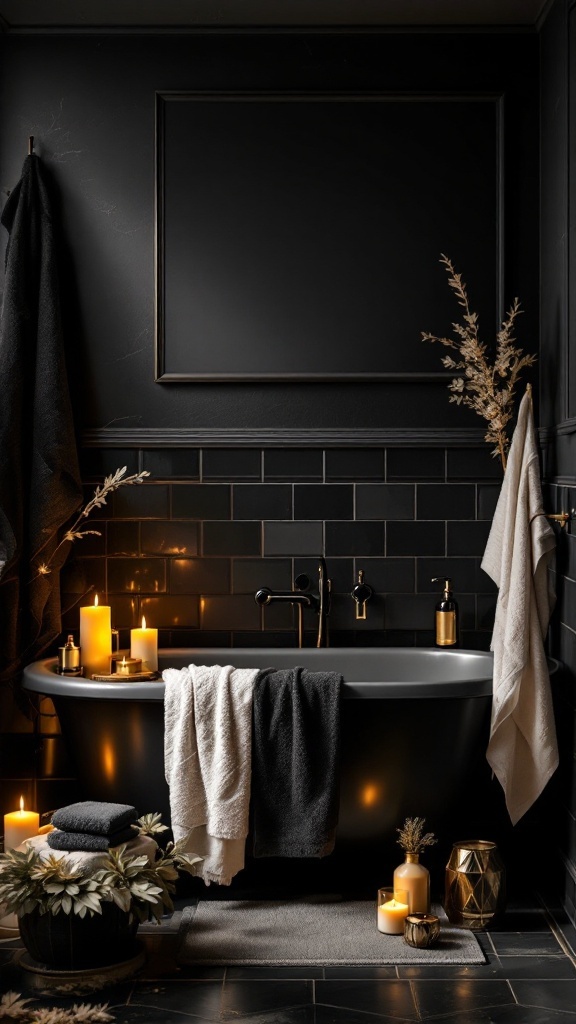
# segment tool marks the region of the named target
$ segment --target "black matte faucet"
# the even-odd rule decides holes
[[[327,575],[326,563],[323,557],[318,558],[318,591],[306,589],[311,585],[308,577],[303,574],[297,577],[295,585],[298,589],[291,591],[273,591],[269,588],[263,587],[256,592],[255,599],[258,604],[267,605],[276,602],[285,602],[297,605],[299,612],[299,647],[302,647],[302,607],[309,607],[315,609],[318,614],[318,629],[316,647],[328,647],[328,617],[330,609],[330,598],[331,582]]]

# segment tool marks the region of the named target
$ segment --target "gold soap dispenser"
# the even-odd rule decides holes
[[[432,578],[432,583],[441,582],[444,586],[443,595],[436,605],[435,614],[435,646],[445,648],[455,648],[459,646],[459,613],[458,604],[454,599],[451,587],[452,579],[447,577]]]

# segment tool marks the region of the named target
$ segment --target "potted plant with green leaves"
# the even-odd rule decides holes
[[[0,911],[17,914],[23,943],[33,959],[57,969],[72,970],[98,967],[130,959],[135,953],[138,924],[148,921],[160,922],[164,913],[174,911],[171,895],[175,892],[179,870],[190,871],[203,858],[184,852],[185,839],[156,849],[156,858],[152,864],[147,855],[131,855],[125,844],[111,849],[91,868],[73,862],[69,857],[29,846],[24,850],[10,850],[0,855]],[[158,814],[148,814],[138,820],[137,833],[153,837],[166,830]]]

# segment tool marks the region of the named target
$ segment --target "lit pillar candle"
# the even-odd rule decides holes
[[[23,797],[20,798],[20,809],[16,811],[10,812],[4,815],[4,850],[14,849],[18,846],[25,840],[37,835],[39,827],[39,813],[33,811],[25,810]]]
[[[112,651],[111,610],[110,606],[98,604],[98,598],[96,594],[94,604],[95,605],[80,607],[80,636],[81,660],[84,670],[84,674],[88,679],[94,674],[100,674],[109,672],[110,658]]]
[[[131,658],[138,658],[142,660],[142,666],[145,671],[158,671],[158,630],[155,628],[146,627],[146,620],[143,615],[141,628],[133,628],[130,632],[131,639],[130,648]]]

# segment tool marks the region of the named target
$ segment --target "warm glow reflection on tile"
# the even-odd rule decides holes
[[[372,782],[367,782],[360,791],[359,802],[363,807],[370,808],[380,804],[382,799],[382,789],[380,785]]]
[[[134,713],[130,719],[130,742],[132,751],[141,756],[144,752],[144,731],[142,727],[142,723],[141,716],[136,708]]]
[[[102,744],[101,755],[101,762],[104,775],[107,781],[114,781],[116,773],[116,756],[113,744],[108,740],[104,739]]]
[[[55,775],[55,758],[56,750],[54,738],[45,737],[43,741],[43,772],[46,777],[51,777]]]

